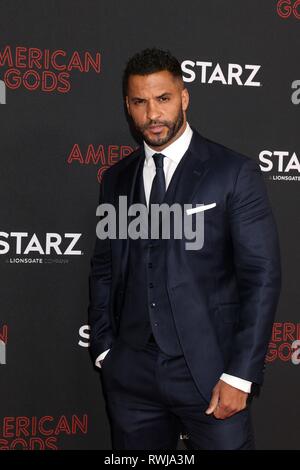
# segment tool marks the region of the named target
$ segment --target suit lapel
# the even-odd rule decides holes
[[[128,206],[132,204],[134,196],[134,192],[138,171],[141,165],[143,165],[144,159],[144,152],[141,147],[137,152],[134,159],[131,160],[127,166],[126,166],[120,171],[116,185],[117,189],[115,196],[115,203],[118,204],[118,198],[120,195],[127,196],[127,202]]]
[[[129,206],[134,203],[135,190],[137,181],[137,177],[142,170],[144,162],[144,150],[142,146],[137,152],[135,156],[120,172],[118,176],[117,185],[116,184],[117,189],[114,201],[115,207],[118,207],[119,201],[119,196],[127,196],[127,211]],[[129,238],[124,239],[118,239],[119,253],[121,261],[121,276],[124,283],[126,279],[126,273],[128,264],[129,248]]]
[[[178,165],[172,178],[170,184],[166,193],[165,202],[171,205],[172,203],[187,204],[191,202],[199,187],[203,178],[207,171],[207,162],[209,155],[205,140],[197,131],[193,129],[193,136],[189,148]]]

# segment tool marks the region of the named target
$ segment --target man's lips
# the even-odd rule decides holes
[[[150,126],[146,129],[150,130],[150,132],[155,133],[160,133],[163,129],[166,126],[162,125],[158,125],[154,126]]]

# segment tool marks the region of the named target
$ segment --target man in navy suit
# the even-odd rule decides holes
[[[151,204],[189,204],[202,212],[204,243],[199,249],[186,250],[186,238],[104,237],[97,238],[91,267],[89,318],[91,329],[91,353],[96,365],[101,368],[102,384],[112,431],[113,449],[175,449],[180,431],[185,430],[189,437],[189,447],[195,449],[254,449],[249,400],[254,388],[262,384],[265,358],[280,290],[281,269],[277,231],[263,179],[258,164],[252,159],[205,138],[189,126],[186,116],[190,96],[184,85],[180,64],[171,54],[154,48],[142,51],[128,60],[123,79],[127,112],[144,142],[138,149],[106,171],[100,187],[100,204],[113,204],[119,217],[119,196],[127,197],[128,205],[142,204],[150,210]]]

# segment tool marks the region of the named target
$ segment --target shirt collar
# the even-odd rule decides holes
[[[162,153],[173,161],[174,161],[177,165],[187,150],[190,144],[193,132],[187,121],[186,127],[182,135],[172,143],[164,149],[161,153]],[[145,141],[143,141],[145,153],[145,163],[148,165],[154,164],[153,159],[151,158],[153,154],[158,153],[150,147]]]

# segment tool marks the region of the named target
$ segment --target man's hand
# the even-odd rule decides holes
[[[236,413],[246,408],[246,404],[248,395],[249,394],[232,386],[221,380],[219,380],[213,390],[211,400],[209,406],[206,411],[206,414],[214,414],[215,418],[221,419],[225,419],[231,417]]]

